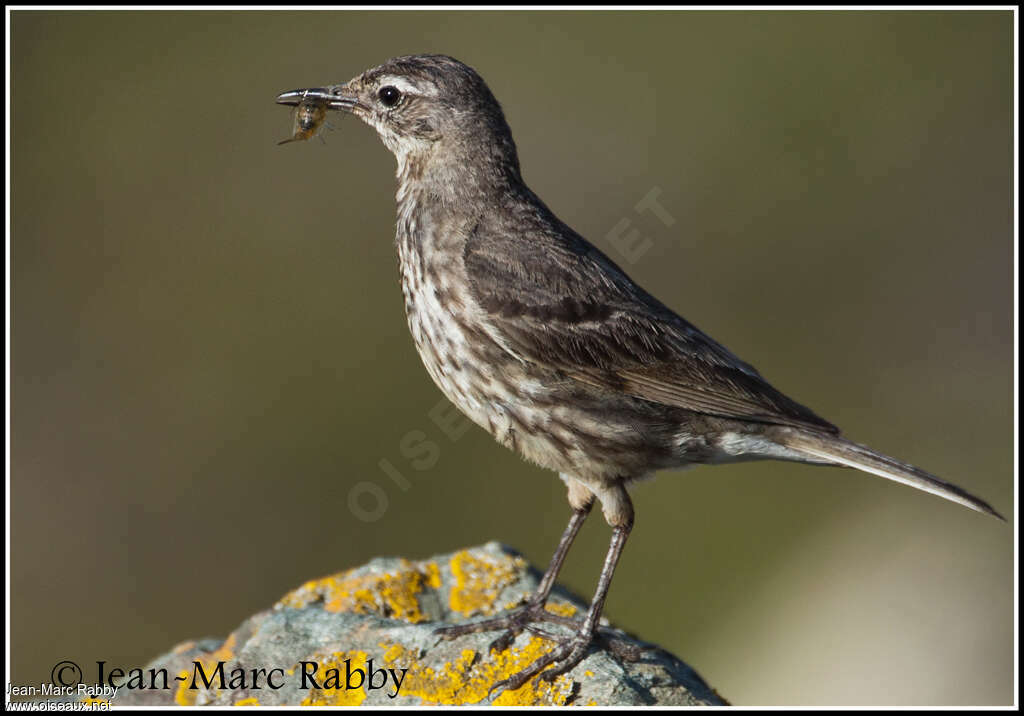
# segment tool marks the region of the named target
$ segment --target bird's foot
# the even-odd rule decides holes
[[[535,676],[542,681],[552,682],[559,676],[569,671],[581,662],[587,654],[594,637],[593,632],[581,630],[567,637],[559,637],[531,627],[529,630],[545,639],[557,642],[554,649],[537,659],[526,667],[508,678],[494,683],[489,690],[488,698],[492,699],[503,691],[519,689]]]
[[[502,691],[519,689],[534,677],[550,682],[577,666],[586,656],[592,644],[596,641],[621,661],[638,661],[653,648],[643,647],[622,636],[621,632],[605,627],[587,627],[587,620],[575,619],[555,614],[546,610],[543,603],[532,602],[503,615],[471,623],[438,628],[433,633],[443,639],[450,640],[469,634],[491,631],[502,631],[500,635],[490,643],[488,650],[498,652],[506,650],[520,633],[527,632],[556,644],[553,649],[508,678],[494,683],[489,691],[488,698],[492,699]],[[545,622],[573,629],[571,634],[555,634],[534,625]]]
[[[532,623],[539,622],[555,623],[567,626],[574,626],[578,624],[577,620],[555,614],[546,610],[543,603],[532,602],[507,614],[473,623],[437,628],[433,633],[448,641],[467,634],[491,631],[503,631],[489,646],[489,651],[500,652],[506,650],[518,635],[529,628]]]

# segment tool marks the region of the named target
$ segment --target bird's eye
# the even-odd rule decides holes
[[[401,98],[401,93],[395,86],[385,86],[380,89],[378,93],[379,100],[387,107],[395,107]]]

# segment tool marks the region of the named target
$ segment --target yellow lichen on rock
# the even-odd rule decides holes
[[[353,574],[353,570],[310,581],[282,598],[277,607],[302,608],[316,601],[322,601],[326,611],[366,614],[373,613],[386,617],[416,623],[426,619],[420,608],[418,596],[425,588],[436,588],[440,586],[439,566],[433,561],[419,567],[403,559],[397,572],[381,574]]]
[[[550,601],[545,604],[545,610],[553,614],[568,617],[574,616],[579,612],[576,606],[567,602],[550,602]]]
[[[455,662],[447,662],[440,671],[419,662],[416,653],[398,644],[388,647],[382,657],[389,668],[408,668],[402,686],[400,695],[418,697],[426,705],[456,705],[475,704],[485,701],[493,684],[513,675],[549,651],[552,646],[540,637],[534,637],[522,648],[513,647],[497,654],[490,654],[481,659],[474,650],[464,650]],[[535,678],[515,691],[504,691],[493,701],[493,705],[507,706],[518,705],[564,705],[572,692],[573,682],[567,675],[562,675],[550,683]]]
[[[191,670],[184,670],[178,673],[178,685],[174,699],[176,704],[180,706],[195,706],[197,691],[189,689],[188,679],[191,677]]]
[[[233,658],[237,635],[232,633],[217,649],[212,652],[207,653],[205,657],[197,658],[206,674],[210,674],[217,666],[219,662],[225,662]],[[183,706],[195,706],[198,690],[191,688],[196,676],[193,669],[181,670],[178,675],[178,685],[174,699],[177,704]],[[183,653],[187,649],[182,649],[179,653]]]
[[[568,602],[556,602],[550,601],[545,604],[545,610],[553,614],[566,617],[571,617],[576,615],[579,611],[576,606]],[[522,600],[505,602],[504,610],[511,610],[521,606]]]
[[[435,562],[431,561],[426,563],[424,568],[427,579],[426,586],[433,589],[438,589],[441,585],[440,566]]]
[[[361,683],[359,687],[351,688],[331,687],[325,684],[325,688],[311,688],[301,703],[304,706],[360,706],[366,697],[365,686]],[[340,673],[346,671],[346,665],[354,672],[357,668],[366,672],[367,653],[356,650],[344,652],[334,652],[329,658],[310,659],[318,664],[317,673],[335,670]]]
[[[485,559],[465,551],[455,553],[450,562],[450,566],[455,582],[451,590],[449,603],[452,610],[466,616],[477,614],[492,614],[500,609],[495,603],[502,590],[516,581],[527,564],[521,557],[506,557],[496,560]]]
[[[248,698],[242,699],[234,703],[235,706],[259,706],[261,705],[257,697],[250,697]]]
[[[219,661],[227,661],[234,658],[234,651],[237,635],[233,633],[227,637],[220,647],[210,654],[209,662],[214,668]]]

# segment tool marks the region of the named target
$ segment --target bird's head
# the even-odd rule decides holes
[[[361,74],[348,82],[319,88],[295,90],[278,95],[277,103],[295,105],[304,102],[321,102],[329,109],[353,114],[374,128],[387,148],[398,158],[400,168],[411,163],[427,167],[472,159],[472,166],[491,166],[502,171],[512,170],[518,178],[518,160],[511,134],[499,104],[481,77],[470,67],[450,57],[441,55],[414,55],[394,58]]]

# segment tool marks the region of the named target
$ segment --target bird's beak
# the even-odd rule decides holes
[[[350,112],[359,104],[356,95],[350,92],[344,84],[325,88],[298,89],[282,93],[276,98],[276,102],[280,104],[294,106],[298,105],[305,101],[321,103],[330,109]]]

